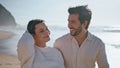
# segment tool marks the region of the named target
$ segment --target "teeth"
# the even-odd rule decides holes
[[[70,31],[73,31],[73,29],[70,29]]]

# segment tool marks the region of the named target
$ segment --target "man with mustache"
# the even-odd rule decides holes
[[[90,9],[87,8],[87,5],[83,5],[83,6],[72,7],[68,9],[69,14],[68,19],[68,28],[70,29],[70,33],[67,34],[57,39],[54,44],[54,47],[58,48],[61,52],[63,56],[65,65],[65,68],[95,68],[95,62],[97,62],[99,68],[109,68],[109,65],[107,59],[105,50],[105,46],[101,39],[100,39],[92,34],[88,31],[88,27],[90,23],[92,13]]]

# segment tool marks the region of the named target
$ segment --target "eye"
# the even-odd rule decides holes
[[[75,21],[71,21],[71,23],[77,23]]]
[[[42,33],[46,31],[50,31],[49,30],[46,26],[46,28],[40,29],[40,31],[38,32]]]
[[[40,33],[44,32],[43,28],[41,31],[40,29]]]

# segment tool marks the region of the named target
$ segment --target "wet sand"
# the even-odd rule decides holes
[[[0,68],[20,68],[20,63],[17,57],[18,56],[15,56],[3,53],[0,53]]]

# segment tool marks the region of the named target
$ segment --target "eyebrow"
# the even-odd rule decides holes
[[[45,29],[44,27],[39,29],[40,30],[48,29],[46,25]]]

